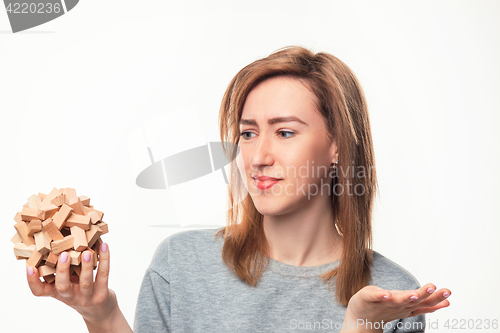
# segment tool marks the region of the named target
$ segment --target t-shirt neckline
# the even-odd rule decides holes
[[[340,260],[317,266],[297,266],[291,265],[269,258],[269,263],[268,268],[269,270],[279,274],[284,275],[300,277],[310,277],[319,276],[322,274],[335,268],[340,264]]]

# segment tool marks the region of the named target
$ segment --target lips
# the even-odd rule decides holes
[[[257,187],[261,190],[265,190],[270,188],[283,179],[278,179],[271,177],[265,176],[261,176],[259,177],[253,177],[255,182],[256,187]]]

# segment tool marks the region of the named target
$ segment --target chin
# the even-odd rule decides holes
[[[255,196],[252,196],[253,202],[257,210],[263,215],[269,216],[282,215],[287,213],[293,210],[296,205],[295,203],[289,200],[290,198],[278,196],[273,197],[260,194]]]

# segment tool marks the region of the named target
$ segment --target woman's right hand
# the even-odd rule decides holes
[[[99,252],[99,262],[95,282],[93,280],[93,260],[91,251],[84,251],[81,258],[82,266],[79,281],[70,278],[70,259],[67,252],[62,252],[59,256],[56,268],[56,273],[55,282],[51,284],[40,281],[37,268],[27,267],[27,278],[30,289],[35,296],[50,296],[66,304],[74,309],[82,315],[90,331],[91,327],[102,327],[107,326],[112,322],[121,319],[120,316],[124,319],[118,307],[116,295],[112,290],[108,288],[109,265],[110,257],[109,250],[106,243],[102,243]]]

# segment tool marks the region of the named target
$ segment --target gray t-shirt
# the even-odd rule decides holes
[[[346,308],[335,301],[334,290],[321,280],[319,275],[336,267],[339,261],[318,266],[304,267],[290,265],[271,259],[268,267],[262,275],[256,287],[249,286],[238,278],[223,261],[221,255],[223,238],[214,239],[215,233],[222,228],[184,231],[170,236],[160,243],[146,272],[141,286],[135,316],[134,333],[179,332],[214,332],[218,333],[233,332],[243,333],[278,332],[301,332],[305,331],[326,332],[339,332],[342,324]],[[390,290],[402,290],[417,289],[420,285],[413,275],[400,266],[378,253],[374,252],[371,284]],[[384,326],[384,332],[423,332],[425,327],[425,315],[420,315],[415,317],[391,321]]]

